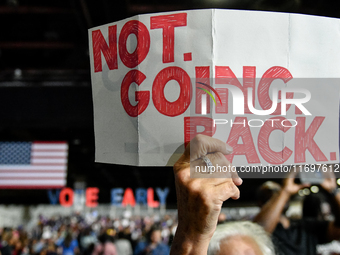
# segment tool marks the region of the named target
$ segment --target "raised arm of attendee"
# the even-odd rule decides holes
[[[190,166],[193,170],[197,166],[206,166],[206,164],[202,159],[205,155],[211,161],[214,166],[229,166],[230,164],[224,156],[232,152],[232,148],[222,141],[207,136],[199,135],[192,140],[179,160],[175,163],[174,168],[175,180],[177,197],[178,217],[178,227],[172,245],[170,254],[175,255],[193,254],[197,255],[202,254],[206,255],[210,240],[216,228],[218,218],[223,202],[229,198],[238,199],[240,195],[237,185],[241,185],[242,181],[236,173],[225,173],[223,177],[217,178],[213,178],[213,174],[205,176],[210,178],[192,178],[190,175]]]
[[[254,218],[254,222],[260,224],[268,233],[272,233],[275,229],[281,218],[284,209],[286,205],[289,201],[291,196],[297,193],[300,189],[310,185],[302,184],[296,184],[294,181],[297,173],[292,169],[287,178],[283,182],[282,188],[271,197],[266,204],[263,205],[258,215]]]
[[[322,183],[321,186],[329,195],[329,200],[331,204],[332,212],[335,218],[334,221],[330,222],[327,235],[329,240],[339,240],[340,238],[340,194],[337,189],[338,187],[337,188],[336,178],[334,172],[334,166],[331,166],[331,171],[327,173],[326,172],[326,177]]]

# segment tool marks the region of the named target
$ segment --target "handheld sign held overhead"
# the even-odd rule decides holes
[[[220,10],[209,9],[140,15],[117,22],[89,29],[89,43],[93,94],[96,149],[96,162],[144,166],[157,166],[172,165],[184,150],[184,145],[197,134],[201,133],[218,138],[232,146],[235,151],[227,158],[235,166],[330,164],[339,162],[338,136],[340,57],[340,20],[336,19],[296,14],[250,11]]]

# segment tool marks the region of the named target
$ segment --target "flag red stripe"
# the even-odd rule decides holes
[[[63,180],[66,178],[62,177],[1,177],[1,180]]]
[[[34,156],[31,158],[38,159],[66,159],[66,157],[64,156]]]
[[[33,144],[67,144],[67,142],[61,141],[34,141]]]
[[[38,163],[30,164],[33,166],[45,166],[43,165],[48,166],[64,166],[68,163],[66,162],[64,163],[48,163],[50,164],[46,163]]]
[[[63,173],[67,171],[65,170],[0,170],[0,173],[39,173],[43,174],[52,173]]]
[[[68,150],[64,149],[32,149],[32,152],[40,152],[38,151],[47,152],[65,152]]]
[[[1,186],[0,184],[0,189],[61,189],[65,187],[66,186],[58,185],[53,185],[49,186],[45,185],[46,186],[40,185],[19,185],[11,186],[5,185]]]

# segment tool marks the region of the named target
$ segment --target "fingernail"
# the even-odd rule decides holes
[[[240,182],[241,185],[243,182],[243,181],[239,176],[238,178]]]
[[[232,153],[233,151],[233,149],[230,145],[226,144],[226,149],[228,153]]]

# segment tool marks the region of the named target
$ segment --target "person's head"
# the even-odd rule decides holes
[[[261,207],[267,203],[271,198],[274,195],[281,191],[282,188],[281,185],[275,182],[271,181],[267,181],[264,183],[258,188],[257,193],[257,201],[259,206]],[[284,207],[282,213],[284,216],[289,208],[289,200]]]
[[[281,185],[275,182],[271,181],[267,181],[264,183],[258,188],[257,193],[257,201],[259,206],[261,207],[265,204],[266,204],[269,199],[275,194],[281,190]]]
[[[160,243],[162,240],[161,232],[161,228],[157,226],[153,226],[150,230],[148,234],[148,238],[151,243]]]
[[[7,230],[3,232],[2,237],[1,239],[3,239],[1,240],[8,244],[11,245],[11,240],[13,240],[13,234],[11,230]]]
[[[111,233],[113,232],[109,230],[111,229],[109,229],[98,237],[98,240],[103,244],[107,242],[112,242],[113,244],[114,240],[114,233]]]
[[[218,225],[210,242],[208,250],[208,255],[275,255],[273,244],[269,236],[262,227],[255,223],[247,221],[241,222],[230,222]]]
[[[64,241],[64,243],[65,247],[69,247],[73,239],[72,234],[72,233],[68,231],[66,234]]]
[[[327,219],[331,212],[331,211],[329,203],[328,203],[326,198],[320,193],[315,194],[311,193],[311,194],[305,197],[303,202],[302,213],[302,217],[305,218],[313,218],[317,220],[329,220]]]

